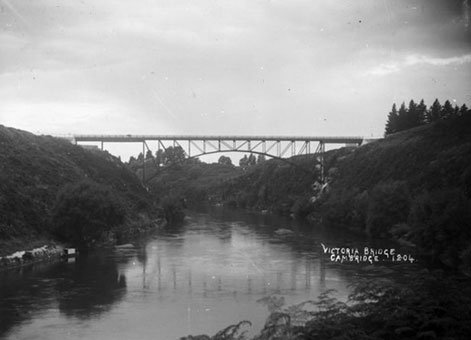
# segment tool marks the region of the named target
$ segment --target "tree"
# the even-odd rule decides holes
[[[440,113],[440,118],[443,119],[447,119],[452,117],[454,113],[454,109],[450,101],[448,100],[446,100],[444,104]]]
[[[422,125],[426,123],[426,119],[427,107],[425,104],[423,99],[422,99],[417,107],[417,120],[419,123],[419,125]]]
[[[259,154],[257,158],[257,164],[258,164],[262,163],[266,161],[266,159],[265,155],[261,154]]]
[[[398,118],[397,131],[402,131],[408,128],[407,115],[407,110],[404,102],[403,102],[400,107],[398,113]]]
[[[154,158],[153,154],[151,150],[147,150],[146,155],[146,160],[152,159]]]
[[[471,238],[471,228],[469,228],[469,222],[471,219],[471,203],[462,190],[451,188],[446,188],[423,193],[414,199],[409,217],[408,222],[412,229],[411,237],[414,242],[431,255],[433,260],[438,261],[457,267],[461,263],[460,254],[469,247],[469,241]]]
[[[466,105],[467,104],[463,104],[460,109],[459,114],[459,116],[464,116],[468,113],[468,109]]]
[[[380,237],[387,236],[390,232],[392,227],[400,223],[406,222],[408,217],[409,209],[410,196],[406,182],[402,181],[388,181],[379,183],[370,191],[368,202],[366,226],[366,230],[369,235],[375,237]]]
[[[385,135],[393,134],[394,133],[398,132],[397,128],[398,122],[398,113],[396,108],[396,104],[394,103],[391,111],[388,115],[388,118],[385,129]]]
[[[185,159],[185,153],[183,149],[179,146],[175,146],[177,147],[169,147],[164,151],[163,156],[163,164],[166,165],[173,165],[182,163]]]
[[[247,155],[243,155],[245,156],[239,160],[239,165],[241,168],[245,170],[248,166],[248,159]]]
[[[252,166],[256,165],[256,158],[254,154],[250,154],[248,158],[247,164],[249,167]]]
[[[406,129],[407,129],[419,126],[422,124],[423,120],[421,109],[422,111],[425,106],[423,99],[419,105],[417,105],[412,99],[409,103],[409,107],[407,113],[407,120]],[[420,109],[419,107],[420,104]]]
[[[89,180],[84,180],[77,183],[67,185],[58,193],[53,211],[52,219],[57,233],[61,238],[80,248],[87,248],[102,237],[105,232],[109,231],[123,223],[125,216],[125,209],[123,205],[116,194],[112,191],[111,187],[105,186]]]
[[[442,107],[438,99],[436,99],[428,112],[427,117],[427,123],[431,123],[432,122],[437,121],[440,119],[442,110]]]
[[[162,207],[164,212],[164,216],[166,220],[169,225],[177,224],[183,222],[185,215],[183,211],[183,204],[182,200],[176,197],[172,196],[166,196],[162,201]]]
[[[218,164],[229,166],[233,166],[233,164],[231,158],[223,155],[218,159]]]

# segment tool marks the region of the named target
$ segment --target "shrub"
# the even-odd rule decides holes
[[[329,193],[324,202],[321,201],[321,206],[319,210],[321,211],[325,223],[330,226],[334,226],[344,228],[355,228],[352,224],[355,218],[354,212],[355,198],[359,193],[357,188],[345,189],[335,190]]]
[[[57,196],[52,218],[55,229],[59,237],[71,243],[75,246],[82,248],[86,248],[101,238],[104,233],[123,223],[125,216],[125,210],[121,202],[111,188],[94,182],[89,180],[84,180],[74,184],[68,184],[60,190]]]
[[[406,182],[402,181],[389,181],[377,184],[371,191],[369,196],[366,223],[366,230],[369,235],[373,237],[383,237],[387,236],[394,225],[407,221],[409,211],[410,197]]]
[[[468,246],[471,239],[471,205],[469,201],[461,190],[452,188],[444,190],[438,190],[431,192],[426,192],[416,198],[413,202],[409,218],[409,223],[412,228],[412,241],[422,248],[425,253],[431,256],[434,261],[444,263],[450,266],[456,267],[461,263],[462,254]]]
[[[172,225],[173,224],[177,224],[182,222],[185,216],[183,209],[183,204],[182,200],[174,196],[166,196],[162,201],[162,207],[164,212],[164,216],[168,224]]]

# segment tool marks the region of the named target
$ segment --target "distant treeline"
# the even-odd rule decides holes
[[[419,104],[415,103],[413,99],[410,101],[408,106],[403,102],[398,111],[395,103],[393,104],[392,109],[389,113],[385,129],[385,136],[422,125],[431,123],[436,121],[453,117],[462,116],[470,113],[468,107],[464,104],[460,107],[455,104],[454,107],[448,99],[442,106],[437,98],[434,102],[431,107],[427,108],[422,98]]]

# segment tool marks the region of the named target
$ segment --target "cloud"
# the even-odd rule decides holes
[[[439,58],[426,56],[416,55],[412,55],[407,57],[404,63],[407,66],[411,66],[415,65],[426,64],[436,66],[459,65],[471,62],[471,54],[466,54],[468,55],[457,56],[445,58]]]
[[[368,75],[379,76],[383,76],[399,72],[405,68],[412,66],[423,65],[440,66],[461,65],[471,63],[471,54],[468,54],[460,56],[455,56],[446,58],[432,57],[424,55],[420,55],[412,54],[414,55],[409,55],[403,58],[399,61],[395,61],[387,63],[383,63],[370,69],[365,73]]]
[[[389,1],[273,0],[141,0],[135,3],[118,0],[83,1],[37,0],[0,0],[4,7],[0,15],[0,97],[7,98],[0,103],[0,121],[33,130],[39,125],[47,127],[48,122],[54,122],[54,130],[87,129],[87,123],[96,129],[186,133],[341,134],[339,121],[345,122],[345,133],[352,133],[350,123],[360,128],[384,107],[389,108],[393,91],[417,89],[439,91],[433,84],[418,86],[429,74],[429,68],[434,67],[457,99],[470,86],[464,72],[451,74],[456,65],[467,65],[471,51],[461,0],[405,0]],[[328,127],[312,124],[328,114]],[[400,77],[380,78],[405,69],[410,71]],[[365,70],[381,82],[364,82]],[[367,113],[361,105],[367,99],[372,113]],[[106,120],[104,112],[121,118]],[[88,112],[90,116],[80,116],[78,112]]]

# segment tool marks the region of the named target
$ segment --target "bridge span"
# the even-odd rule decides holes
[[[306,154],[318,154],[318,159],[321,166],[321,177],[323,181],[323,171],[324,163],[323,156],[326,144],[331,144],[355,146],[361,145],[363,141],[363,137],[353,136],[271,136],[215,135],[99,135],[82,135],[73,135],[73,143],[78,144],[85,142],[101,143],[101,149],[103,149],[104,143],[142,143],[142,152],[144,156],[147,150],[153,151],[149,146],[150,142],[157,143],[157,149],[161,149],[166,150],[169,146],[177,147],[181,147],[188,158],[194,158],[209,154],[229,152],[238,152],[259,154],[274,158],[283,158]]]
[[[76,145],[82,142],[100,142],[103,149],[103,143],[142,143],[144,151],[149,149],[148,142],[153,141],[157,141],[159,149],[165,149],[171,146],[175,147],[178,146],[182,148],[188,157],[198,157],[207,154],[219,152],[240,152],[264,154],[271,157],[279,158],[304,154],[309,154],[315,151],[321,151],[326,144],[341,144],[359,146],[362,142],[364,137],[352,136],[248,136],[236,135],[230,136],[208,135],[129,135],[74,135],[73,140]]]

